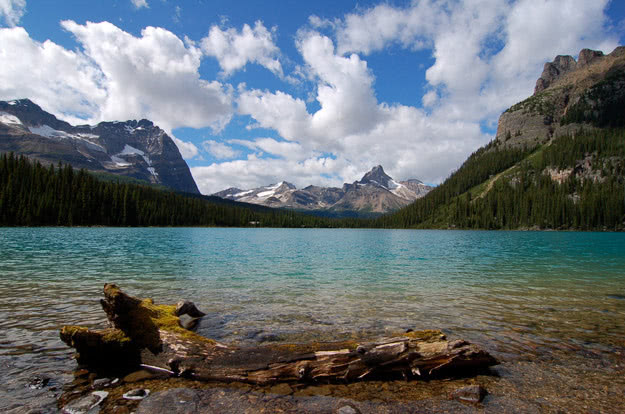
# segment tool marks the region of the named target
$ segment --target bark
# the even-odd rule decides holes
[[[426,378],[433,376],[456,376],[485,369],[498,363],[491,355],[474,345],[462,340],[448,341],[440,331],[419,331],[359,344],[355,342],[296,344],[250,347],[228,346],[198,335],[180,326],[179,316],[188,312],[195,318],[203,314],[190,302],[176,305],[156,305],[149,299],[142,300],[125,294],[116,285],[106,284],[101,304],[113,327],[105,330],[93,330],[72,326],[63,327],[60,339],[76,349],[78,362],[94,370],[122,367],[128,370],[142,366],[179,376],[208,381],[236,381],[257,384],[268,384],[280,382],[305,383],[328,382],[351,382],[366,379]]]

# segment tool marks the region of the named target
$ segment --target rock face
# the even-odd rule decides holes
[[[165,132],[148,120],[117,122],[103,122],[94,126],[86,125],[73,126],[42,110],[38,105],[27,99],[9,101],[0,101],[0,152],[11,152],[28,156],[45,164],[61,162],[92,171],[128,176],[151,183],[166,186],[178,191],[199,194],[198,189],[187,165],[173,141]]]
[[[263,205],[271,207],[300,209],[305,210],[323,210],[336,213],[347,212],[383,213],[395,210],[407,205],[428,193],[433,188],[415,179],[397,182],[385,173],[383,167],[378,165],[364,175],[362,179],[351,184],[344,184],[342,188],[330,187],[309,186],[299,190],[292,184],[285,182],[249,190],[243,190],[236,188],[230,188],[214,194],[219,197],[237,201]]]
[[[532,96],[508,109],[500,117],[496,137],[497,143],[508,147],[523,146],[531,147],[548,141],[555,136],[566,134],[575,134],[580,128],[589,129],[600,127],[616,127],[625,126],[625,47],[619,47],[607,56],[603,52],[584,49],[580,52],[577,60],[570,56],[557,56],[553,62],[546,63],[542,74],[536,83],[535,91]]]

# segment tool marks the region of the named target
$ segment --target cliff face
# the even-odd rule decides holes
[[[148,120],[117,122],[103,122],[93,126],[87,125],[73,126],[42,110],[38,105],[27,99],[5,102],[0,100],[0,152],[11,152],[28,156],[45,164],[62,162],[70,164],[76,168],[83,168],[92,171],[128,176],[151,183],[166,186],[182,192],[200,193],[187,165],[174,142],[165,132]]]
[[[573,134],[581,128],[589,130],[599,127],[612,126],[624,126],[625,122],[625,47],[619,47],[607,56],[599,51],[584,49],[580,52],[577,60],[570,56],[557,56],[553,61],[545,64],[543,72],[537,81],[534,93],[531,97],[513,106],[500,116],[496,137],[497,143],[507,147],[530,146],[545,143],[555,136],[569,133]]]

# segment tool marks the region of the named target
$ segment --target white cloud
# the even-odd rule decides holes
[[[16,26],[19,22],[21,18],[24,14],[26,10],[26,0],[0,0],[0,17],[4,17],[6,24],[11,27]]]
[[[235,187],[243,189],[253,188],[286,180],[294,184],[299,188],[312,184],[331,186],[341,185],[340,179],[325,178],[321,176],[329,171],[336,171],[341,174],[350,170],[351,166],[344,160],[337,160],[330,158],[312,158],[301,162],[278,159],[262,159],[253,154],[244,160],[237,160],[220,163],[215,163],[208,166],[192,167],[191,172],[202,194],[211,194],[229,187]]]
[[[208,140],[203,142],[204,149],[208,152],[214,157],[218,159],[231,159],[237,157],[241,152],[237,151],[230,146],[226,144],[212,140]]]
[[[131,0],[132,4],[138,9],[143,8],[149,8],[149,6],[146,0]]]
[[[97,122],[105,120],[150,119],[170,134],[172,129],[183,126],[197,128],[208,127],[220,132],[233,116],[231,87],[216,81],[207,81],[200,78],[199,69],[202,53],[192,42],[184,42],[171,32],[161,28],[146,27],[138,38],[107,22],[80,25],[72,21],[63,21],[61,25],[75,36],[81,47],[75,51],[68,50],[48,40],[42,43],[33,40],[23,28],[0,29],[0,53],[3,63],[0,67],[0,97],[7,99],[26,97],[35,101],[45,109],[72,122]],[[185,159],[198,154],[198,150],[193,144],[175,139]]]
[[[184,141],[176,137],[170,132],[169,135],[172,139],[178,148],[183,158],[187,159],[191,159],[196,157],[199,153],[198,149],[193,143]]]
[[[149,118],[168,131],[180,126],[213,128],[215,132],[222,131],[234,115],[234,101],[238,114],[253,117],[249,128],[273,128],[281,137],[244,140],[208,141],[200,147],[224,162],[191,169],[200,189],[207,194],[231,186],[250,188],[286,179],[298,185],[338,185],[358,179],[375,164],[382,164],[395,179],[418,178],[431,183],[440,182],[473,151],[493,137],[482,125],[494,127],[501,111],[531,94],[544,63],[559,54],[574,54],[586,47],[611,52],[619,39],[607,30],[605,11],[609,0],[415,0],[403,7],[383,4],[328,21],[311,15],[308,28],[302,28],[294,40],[301,59],[293,73],[284,75],[280,51],[276,45],[276,28],[267,29],[261,21],[237,29],[212,25],[207,36],[197,43],[161,28],[147,27],[137,37],[107,22],[79,24],[67,20],[62,26],[76,37],[80,48],[70,51],[50,41],[36,42],[22,28],[0,29],[0,98],[29,97],[56,114],[98,120]],[[425,78],[403,86],[423,90],[422,108],[381,102],[376,95],[376,78],[366,60],[370,54],[392,52],[394,47],[409,51],[430,51],[434,62],[425,72]],[[235,91],[229,84],[200,78],[199,67],[206,55],[217,58],[224,78],[244,69],[248,63],[260,64],[287,82],[292,74],[306,80],[297,86],[297,96],[278,90],[268,91],[242,85]],[[0,0],[0,12],[8,24],[17,24],[26,2]],[[173,137],[185,159],[199,155],[199,149],[193,144]],[[244,159],[231,159],[242,156],[236,146],[243,146],[255,152]],[[311,96],[319,110],[309,111],[306,98]]]
[[[292,177],[306,185],[325,181],[318,176],[298,174],[299,168],[305,161],[314,164],[321,154],[331,153],[336,161],[319,164],[314,173],[332,176],[334,182],[349,182],[358,178],[373,165],[381,163],[394,178],[417,178],[434,183],[440,182],[472,152],[493,138],[481,125],[495,126],[497,118],[504,109],[531,94],[544,62],[564,53],[576,54],[583,47],[602,49],[609,53],[616,44],[616,38],[604,31],[606,0],[587,2],[583,0],[519,0],[511,3],[507,0],[472,0],[440,2],[431,0],[422,0],[402,9],[383,4],[361,12],[347,15],[343,20],[326,21],[314,16],[308,20],[312,27],[335,30],[337,47],[330,38],[315,31],[300,31],[296,43],[304,63],[300,68],[307,78],[315,83],[319,110],[310,114],[304,101],[281,91],[240,90],[237,102],[239,113],[252,116],[259,127],[274,129],[285,139],[298,146],[298,152],[284,151],[252,141],[248,147],[279,155],[279,159],[265,160],[252,157],[247,159],[195,169],[194,173],[206,188],[219,189],[227,182],[263,184]],[[375,78],[360,55],[375,53],[397,46],[412,50],[432,49],[434,64],[426,70],[427,85],[422,101],[429,111],[402,105],[388,105],[376,99]],[[271,164],[271,177],[261,172]],[[271,145],[287,143],[275,141]]]
[[[216,57],[225,76],[229,76],[236,71],[245,67],[248,62],[261,65],[277,75],[282,76],[282,67],[278,58],[279,50],[274,43],[275,27],[270,32],[261,21],[256,21],[253,28],[245,23],[240,32],[233,28],[223,30],[217,26],[212,26],[207,36],[201,40],[201,46],[205,55]]]
[[[136,37],[107,22],[80,25],[72,21],[63,21],[62,26],[72,33],[84,48],[84,52],[103,72],[103,85],[107,92],[107,98],[98,117],[103,119],[146,118],[153,120],[167,130],[182,126],[198,128],[209,126],[219,132],[229,121],[232,115],[231,98],[228,88],[216,81],[211,82],[200,79],[198,72],[201,60],[201,51],[192,44],[186,44],[174,34],[162,28],[148,27],[142,30],[141,37]]]
[[[302,161],[311,155],[306,151],[302,147],[299,143],[293,142],[281,141],[271,138],[258,138],[253,141],[232,139],[227,142],[243,146],[255,151],[259,151],[283,158],[298,161]]]
[[[106,99],[106,91],[103,86],[103,73],[87,57],[78,52],[70,51],[50,41],[41,43],[31,39],[28,33],[21,27],[0,29],[0,86],[0,99],[30,98],[47,110],[63,117],[71,122],[81,121],[75,115],[82,114],[89,118],[95,116]]]

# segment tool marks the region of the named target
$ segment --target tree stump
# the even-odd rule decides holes
[[[60,335],[62,340],[77,351],[76,357],[79,363],[94,371],[121,369],[129,371],[144,366],[174,375],[203,381],[240,382],[263,385],[282,382],[295,383],[343,383],[371,379],[426,378],[434,376],[456,376],[485,369],[498,363],[494,357],[474,345],[462,340],[448,341],[442,332],[434,330],[410,332],[394,337],[363,343],[354,342],[271,345],[252,347],[229,346],[201,336],[181,326],[179,316],[187,312],[196,317],[203,315],[190,301],[177,305],[155,305],[152,300],[135,298],[124,293],[115,284],[105,284],[101,304],[113,328],[96,330],[73,326],[63,326]]]

